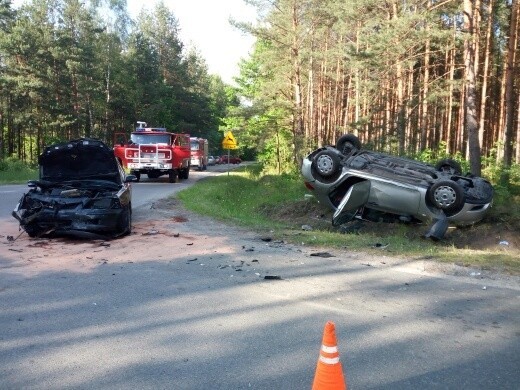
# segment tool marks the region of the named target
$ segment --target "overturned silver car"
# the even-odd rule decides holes
[[[24,194],[12,213],[30,237],[37,237],[47,235],[69,235],[88,238],[112,238],[131,233],[131,218],[132,214],[130,182],[136,180],[135,176],[127,176],[115,157],[112,149],[99,140],[83,138],[46,147],[39,157],[39,180],[27,182],[30,190]]]
[[[397,215],[403,221],[415,221],[432,222],[432,226],[425,236],[437,240],[443,238],[450,223],[458,226],[469,225],[482,220],[492,203],[493,189],[488,180],[470,175],[462,175],[460,163],[451,159],[440,160],[435,166],[416,161],[361,149],[361,144],[358,138],[350,133],[339,138],[335,147],[328,146],[315,150],[304,159],[301,170],[307,187],[320,202],[334,210],[332,221],[333,225],[341,225],[360,215],[367,209]]]

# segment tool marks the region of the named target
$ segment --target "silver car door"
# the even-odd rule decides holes
[[[368,179],[355,184],[350,187],[339,205],[333,216],[332,221],[332,225],[341,225],[353,219],[359,208],[366,204],[370,193],[371,183]]]

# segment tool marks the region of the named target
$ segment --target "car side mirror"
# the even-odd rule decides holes
[[[36,181],[32,180],[31,180],[27,182],[28,187],[31,188],[36,188],[38,186]]]
[[[137,177],[135,175],[131,175],[131,174],[126,176],[125,181],[126,183],[131,182],[137,182]]]

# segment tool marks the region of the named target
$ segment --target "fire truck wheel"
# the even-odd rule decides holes
[[[174,170],[169,170],[168,174],[169,176],[169,182],[172,183],[176,183],[177,181],[177,172]]]
[[[189,177],[190,172],[190,168],[188,167],[189,168],[182,169],[180,174],[180,178],[184,179],[188,179]]]

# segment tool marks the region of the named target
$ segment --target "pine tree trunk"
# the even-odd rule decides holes
[[[514,76],[515,50],[517,39],[518,30],[517,28],[519,8],[518,1],[513,1],[511,10],[510,31],[508,43],[507,62],[505,81],[505,107],[506,111],[504,135],[503,141],[504,149],[504,165],[506,168],[511,167],[513,151],[513,132],[515,108],[516,106],[514,100]]]
[[[465,112],[469,156],[471,173],[477,176],[481,176],[480,149],[478,135],[478,123],[476,107],[475,57],[474,40],[474,36],[475,32],[473,24],[473,5],[472,0],[464,0],[464,30],[467,34],[464,43],[465,80],[465,88],[466,92],[464,101],[466,114]]]
[[[485,129],[485,124],[487,100],[487,89],[489,69],[491,49],[491,41],[493,21],[494,20],[493,11],[494,0],[489,0],[488,17],[486,31],[486,37],[484,59],[484,66],[482,80],[480,108],[479,129],[479,143],[483,150],[487,150],[487,137],[485,137],[486,130]]]
[[[422,98],[421,121],[420,130],[421,128],[420,150],[424,150],[427,146],[428,119],[428,102],[427,102],[429,91],[430,50],[430,39],[427,39],[425,45],[424,64],[423,85]],[[429,26],[427,23],[426,27],[427,35],[429,31]]]

